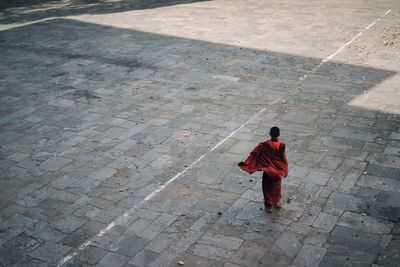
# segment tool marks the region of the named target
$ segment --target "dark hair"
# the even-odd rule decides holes
[[[272,138],[276,138],[280,136],[280,129],[277,127],[275,126],[271,128],[269,134]]]

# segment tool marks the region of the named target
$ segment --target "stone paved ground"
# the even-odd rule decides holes
[[[104,1],[92,3],[87,1],[36,1],[32,5],[16,2],[2,6],[0,17],[0,183],[0,266],[53,266],[72,253],[65,266],[176,266],[182,261],[188,266],[399,266],[400,232],[400,140],[399,57],[400,7],[397,1],[303,1]],[[260,174],[246,175],[235,166],[264,135],[271,125],[280,125],[283,139],[288,143],[289,175],[283,182],[283,211],[268,215],[261,208]],[[313,73],[309,71],[361,31],[362,35]],[[205,154],[204,158],[151,198],[146,197]],[[265,107],[265,111],[255,117],[215,150],[209,150]],[[392,11],[369,29],[364,29],[390,9]],[[79,246],[88,240],[89,245],[79,251]],[[98,234],[111,223],[113,227]]]

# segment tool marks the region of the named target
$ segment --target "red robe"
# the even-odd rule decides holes
[[[243,170],[251,174],[257,171],[263,171],[263,179],[262,184],[265,202],[265,206],[278,205],[281,197],[281,179],[288,174],[288,166],[286,162],[284,162],[283,156],[286,144],[277,140],[270,140],[260,143],[256,146],[245,160],[244,162],[239,163],[239,167]]]

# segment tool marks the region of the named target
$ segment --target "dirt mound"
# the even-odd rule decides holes
[[[400,24],[396,26],[392,26],[388,28],[384,28],[382,36],[383,44],[386,46],[394,47],[400,49]]]

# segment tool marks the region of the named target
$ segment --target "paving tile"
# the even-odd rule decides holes
[[[102,180],[102,181],[106,180],[112,176],[118,171],[114,170],[116,169],[110,168],[105,167],[98,170],[97,170],[89,175],[89,178],[92,178],[98,180]]]
[[[299,266],[309,267],[314,266],[319,266],[319,264],[322,260],[324,257],[327,250],[323,247],[316,246],[305,244],[299,252],[295,259],[292,265]]]
[[[14,161],[19,162],[31,156],[28,154],[26,154],[17,152],[7,157],[7,159],[13,160]]]
[[[27,207],[33,207],[37,205],[41,200],[30,196],[24,195],[20,196],[18,196],[15,202],[16,204]]]
[[[139,235],[142,232],[152,223],[152,219],[148,219],[140,218],[136,220],[128,227],[127,232],[131,234]]]
[[[349,138],[364,141],[374,141],[378,136],[378,134],[371,132],[366,131],[363,129],[355,128],[351,128],[337,127],[331,134],[334,136],[338,137]]]
[[[123,213],[125,209],[113,205],[106,209],[100,211],[100,213],[96,216],[93,219],[99,222],[104,223],[109,223],[117,218]]]
[[[73,215],[77,217],[83,217],[83,219],[92,219],[98,215],[101,211],[101,209],[94,207],[90,205],[85,205],[80,208],[79,208],[74,211]]]
[[[220,264],[216,261],[211,260],[206,258],[197,256],[192,254],[185,253],[174,260],[169,266],[179,266],[179,263],[180,261],[184,263],[184,265],[188,266],[201,267],[206,267],[219,266]]]
[[[300,217],[299,222],[305,225],[312,225],[318,217],[320,212],[321,212],[321,207],[313,205],[314,206],[308,207],[304,210],[304,211],[302,216]]]
[[[152,263],[157,256],[157,254],[151,251],[143,250],[140,251],[140,252],[136,254],[136,256],[131,259],[128,263],[134,266],[151,266]]]
[[[44,267],[49,265],[45,262],[37,259],[35,259],[29,256],[24,256],[19,262],[13,265],[13,266],[20,267]]]
[[[135,236],[129,235],[125,235],[120,238],[116,239],[111,245],[111,250],[116,252],[119,254],[129,257],[133,257],[143,248],[144,248],[149,241],[150,240],[142,238]]]
[[[173,242],[179,238],[179,234],[177,233],[162,233],[160,234],[152,240],[149,243],[145,248],[147,250],[152,251],[156,253],[160,253],[165,249]]]
[[[97,264],[97,266],[105,266],[103,267],[113,266],[117,267],[122,266],[130,259],[122,255],[115,253],[108,252]]]
[[[281,235],[276,241],[272,248],[270,250],[271,253],[285,255],[291,258],[295,256],[299,252],[303,245],[301,240],[298,235],[289,232],[285,232],[281,234]]]
[[[385,191],[364,187],[360,187],[357,193],[358,197],[362,199],[363,201],[362,205],[359,206],[362,212],[368,215],[373,216],[378,218],[387,219],[393,222],[397,221],[400,216],[400,204],[399,200],[400,196],[397,192],[389,191]]]
[[[269,248],[261,243],[257,243],[252,241],[244,241],[240,248],[236,251],[234,255],[231,257],[230,262],[239,264],[245,266],[251,265],[252,266],[261,266],[260,260],[267,251],[268,249]]]
[[[387,249],[381,251],[381,252],[378,257],[377,262],[379,265],[386,266],[394,266],[398,264],[399,252],[400,240],[397,235],[396,238],[391,241]]]
[[[261,263],[265,265],[263,266],[271,266],[269,267],[275,266],[279,267],[290,266],[291,262],[292,262],[292,258],[288,256],[280,254],[276,254],[269,252],[267,252],[263,257],[261,260]]]
[[[314,183],[324,185],[326,184],[330,177],[330,171],[328,171],[312,169],[309,174],[305,177],[305,181],[312,183]]]
[[[71,247],[66,246],[55,243],[47,242],[45,242],[45,243],[35,250],[29,254],[31,257],[50,263],[54,263],[71,250]]]
[[[310,231],[304,240],[304,244],[308,244],[317,246],[321,246],[324,245],[327,239],[328,233],[324,232],[326,231],[315,230],[317,229]]]
[[[233,250],[239,248],[243,241],[243,240],[236,238],[227,236],[219,235],[213,235],[206,233],[198,242],[202,244],[222,248],[229,250]]]
[[[328,231],[333,230],[339,218],[340,217],[332,215],[322,212],[321,212],[313,224],[314,227],[321,228]]]
[[[16,215],[0,223],[0,238],[7,239],[12,238],[18,235],[33,226],[37,221],[37,220],[31,218],[23,215]]]
[[[228,262],[227,262],[222,266],[227,267],[241,267],[243,266],[234,263]]]
[[[68,187],[74,183],[78,181],[78,180],[74,178],[67,175],[60,177],[52,182],[50,185],[55,188],[62,189],[64,189]]]
[[[222,248],[210,246],[211,245],[197,244],[196,244],[192,250],[195,255],[213,260],[222,261],[229,259],[234,253],[234,252],[235,251]]]
[[[393,224],[389,222],[369,216],[364,216],[360,214],[350,212],[346,212],[339,218],[338,225],[351,228],[369,233],[382,234],[390,233],[391,229],[393,228]]]
[[[1,215],[5,218],[3,219],[8,218],[18,214],[23,214],[26,210],[28,208],[17,204],[12,204],[8,206],[1,210]]]
[[[324,208],[324,212],[325,211],[332,214],[339,215],[344,211],[359,211],[360,207],[363,203],[362,199],[361,199],[356,196],[349,194],[341,193],[337,192],[333,192],[330,196]]]
[[[103,249],[93,246],[88,246],[77,255],[77,260],[78,260],[83,263],[85,263],[91,265],[97,264],[107,253],[107,251]]]
[[[330,236],[327,241],[328,244],[338,245],[362,251],[373,254],[377,254],[380,249],[378,243],[380,242],[381,236],[376,234],[367,233],[362,231],[358,231],[354,229],[340,226],[336,226],[334,230],[332,231]]]
[[[58,219],[58,218],[51,222],[50,223],[51,226],[55,227],[55,228],[63,233],[68,234],[72,232],[86,223],[86,221],[82,219],[72,216],[68,216],[63,218]]]
[[[23,256],[25,253],[25,251],[23,250],[18,250],[13,248],[5,247],[1,247],[0,250],[0,257],[1,261],[0,262],[3,266],[7,266],[15,264],[19,261],[20,261]]]
[[[161,232],[167,227],[174,221],[177,219],[177,216],[172,215],[164,213],[158,217],[143,231],[139,234],[139,236],[144,238],[151,239],[157,236],[157,234]]]
[[[62,239],[60,243],[67,246],[74,247],[78,246],[85,242],[87,240],[91,238],[94,234],[93,232],[87,229],[83,228],[80,228],[67,235]]]
[[[400,177],[400,169],[398,168],[394,168],[383,166],[373,164],[369,164],[366,170],[369,175],[384,177],[386,177],[399,180],[398,177]]]
[[[230,150],[232,153],[244,155],[249,154],[247,153],[251,152],[252,148],[254,148],[256,144],[252,143],[253,142],[240,141],[233,145]]]
[[[52,158],[51,158],[43,162],[39,167],[45,171],[49,171],[53,172],[57,171],[61,169],[73,161],[71,159],[67,159],[56,157]]]
[[[197,209],[215,213],[220,212],[225,212],[230,206],[229,204],[225,203],[218,202],[214,200],[210,200],[205,199],[201,200],[200,200],[198,204],[194,207]]]
[[[25,232],[27,234],[45,241],[52,242],[57,242],[61,240],[65,237],[65,234],[58,230],[46,224],[44,224],[44,225],[36,227],[32,229],[32,228]]]
[[[342,181],[339,188],[343,191],[346,192],[351,192],[352,189],[362,173],[362,171],[357,169],[353,169],[353,168],[346,172],[346,173],[343,180]]]
[[[206,213],[201,217],[193,224],[185,235],[171,246],[158,255],[152,264],[152,265],[156,266],[161,264],[165,264],[167,262],[171,262],[177,258],[178,256],[182,254],[188,249],[201,237],[203,233],[215,219],[211,215]]]
[[[364,252],[357,250],[347,248],[349,247],[345,247],[334,245],[336,246],[330,245],[328,248],[324,258],[320,265],[321,266],[368,266],[373,263],[375,259],[375,255]]]
[[[274,226],[259,224],[250,223],[250,225],[245,231],[243,234],[240,234],[243,238],[245,240],[261,243],[268,247],[271,247],[278,238],[283,230],[286,226],[284,228],[280,228],[279,225],[274,225]],[[246,226],[242,226],[239,228],[243,228]],[[244,224],[247,225],[248,221]]]
[[[399,165],[398,164],[400,161],[399,157],[395,156],[386,155],[379,153],[371,153],[368,159],[370,163],[371,164],[378,165],[391,168],[400,168],[398,167]]]
[[[399,192],[400,188],[400,181],[394,179],[375,176],[367,175],[362,175],[358,181],[357,184],[358,185],[382,190],[389,191]]]

